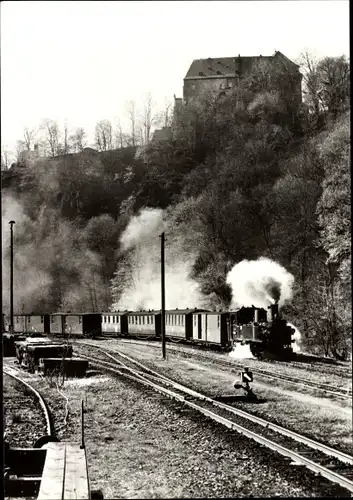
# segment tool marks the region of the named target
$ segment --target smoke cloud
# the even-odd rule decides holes
[[[165,213],[161,209],[143,208],[139,214],[133,217],[122,235],[120,240],[124,251],[128,251],[128,261],[129,265],[127,271],[129,276],[119,297],[112,306],[112,310],[123,309],[133,310],[144,309],[161,309],[161,245],[159,235],[166,230],[165,255],[165,275],[166,309],[202,307],[204,302],[199,285],[190,276],[195,256],[184,250],[183,245],[183,236],[179,233],[177,228],[172,228],[165,217]],[[128,266],[122,261],[121,265]]]
[[[156,236],[165,230],[165,223],[163,219],[163,209],[145,208],[136,216],[132,217],[126,229],[120,239],[123,251],[135,247],[141,247],[145,241],[147,245],[155,235]]]
[[[247,307],[251,306],[267,308],[271,304],[277,302],[281,306],[292,297],[292,288],[294,281],[294,276],[283,267],[277,263],[267,258],[262,257],[253,261],[244,260],[234,266],[228,274],[226,280],[232,289],[232,299],[231,308],[237,308],[242,306]]]
[[[45,206],[39,208],[34,219],[25,213],[23,199],[14,197],[10,192],[4,191],[2,198],[2,219],[4,223],[2,237],[3,250],[2,255],[2,267],[3,279],[2,284],[4,313],[9,314],[10,292],[10,226],[6,223],[14,219],[14,313],[47,312],[56,312],[62,310],[97,310],[107,308],[103,301],[108,302],[109,296],[105,301],[105,291],[107,287],[102,278],[102,257],[88,248],[85,238],[85,228],[78,232],[76,225],[60,217],[59,211]]]
[[[2,241],[2,279],[3,301],[4,312],[8,314],[10,305],[10,245],[11,239],[10,227],[7,223],[12,220],[16,221],[13,227],[14,237],[14,311],[25,311],[30,312],[35,309],[42,296],[46,294],[51,283],[51,279],[47,272],[39,267],[38,262],[38,255],[33,250],[33,245],[26,230],[31,227],[31,220],[25,214],[20,203],[10,194],[4,193],[2,197],[2,218],[3,222]],[[21,245],[16,244],[20,239]]]

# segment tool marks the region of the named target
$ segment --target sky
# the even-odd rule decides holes
[[[101,119],[108,119],[115,125],[119,119],[127,132],[128,123],[125,103],[135,99],[137,108],[141,108],[148,92],[152,95],[156,110],[164,109],[166,99],[173,103],[173,96],[182,97],[183,80],[193,59],[204,58],[260,55],[269,56],[277,50],[296,61],[302,51],[309,50],[319,57],[349,55],[349,2],[345,0],[286,1],[114,1],[110,2],[100,1],[1,1],[1,140],[3,148],[14,152],[16,140],[22,139],[24,127],[38,128],[43,119],[49,118],[57,121],[61,127],[66,121],[71,128],[84,127],[92,144],[95,124]]]

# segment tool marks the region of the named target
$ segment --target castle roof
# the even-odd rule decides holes
[[[276,62],[279,56],[283,62],[289,63],[294,67],[298,68],[299,66],[294,63],[278,51],[277,50],[273,56],[242,56],[217,58],[199,59],[193,61],[184,79],[185,80],[199,78],[207,78],[214,77],[218,78],[227,77],[236,77],[236,71],[240,70],[242,74],[250,72],[254,64],[264,61],[272,63]]]

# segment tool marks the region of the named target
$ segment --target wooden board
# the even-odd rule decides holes
[[[47,451],[46,458],[42,475],[42,478],[39,493],[37,499],[40,500],[62,500],[63,496],[65,465],[66,443],[49,443],[46,445]]]
[[[80,449],[79,445],[67,444],[66,451],[65,479],[64,492],[64,500],[83,499],[89,499],[89,487],[86,458],[86,454],[84,449]]]
[[[47,449],[47,455],[44,467],[41,484],[37,500],[86,500],[90,498],[89,483],[85,450],[81,449],[79,445],[67,443],[49,443],[45,446]]]

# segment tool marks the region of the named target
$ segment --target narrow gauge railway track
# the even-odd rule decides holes
[[[346,399],[352,399],[352,389],[348,388],[327,385],[302,378],[288,375],[276,372],[270,372],[261,368],[251,367],[252,372],[263,377],[273,379],[283,380],[302,387],[317,389],[327,394]],[[231,361],[227,359],[216,359],[216,357],[204,352],[182,346],[168,345],[168,349],[173,351],[178,352],[203,359],[212,361],[214,364],[222,366],[228,366],[234,369],[241,369],[244,363],[238,363],[233,360]],[[160,343],[148,342],[132,341],[123,339],[123,344],[145,345],[160,348]]]
[[[103,349],[98,346],[88,343],[80,342],[80,345],[94,347],[114,362],[94,359],[90,356],[79,355],[88,359],[92,365],[102,370],[117,374],[144,385],[168,397],[181,402],[213,420],[250,438],[289,459],[296,465],[300,465],[353,492],[353,456],[334,449],[306,437],[248,413],[244,411],[214,400],[196,391],[190,389],[146,367],[139,362],[120,352]],[[127,363],[131,364],[137,368],[132,368]],[[115,356],[122,358],[126,362],[122,361]],[[110,353],[114,351],[115,357]]]
[[[51,413],[49,408],[45,400],[42,396],[29,382],[24,380],[21,376],[21,372],[13,367],[4,365],[3,369],[3,373],[8,376],[15,380],[22,385],[33,394],[34,398],[38,401],[44,417],[45,423],[45,431],[41,437],[47,436],[51,440],[55,439],[55,430],[53,421]],[[41,438],[40,441],[44,441]]]

